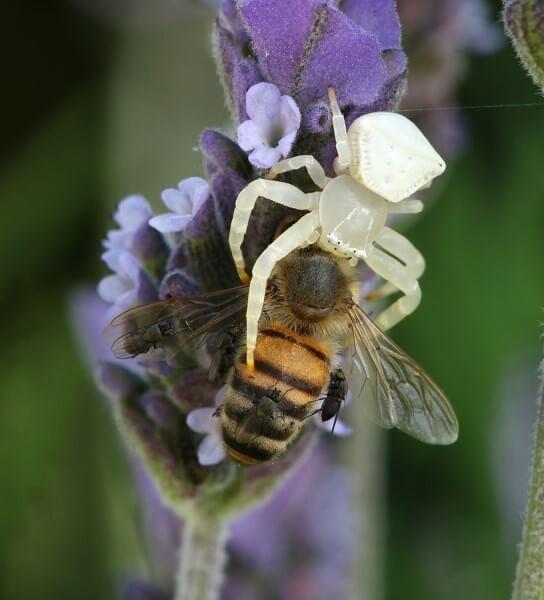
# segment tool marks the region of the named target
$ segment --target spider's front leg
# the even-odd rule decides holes
[[[266,176],[266,179],[273,179],[279,174],[299,169],[305,167],[311,180],[321,189],[322,189],[332,180],[326,176],[322,166],[320,164],[312,155],[301,155],[280,161],[274,165]]]
[[[351,159],[351,155],[348,142],[347,130],[344,117],[339,107],[334,89],[329,86],[328,93],[332,116],[332,124],[336,142],[337,156],[334,163],[335,172],[338,174],[344,173],[350,165]]]
[[[366,260],[367,264],[379,275],[387,281],[383,289],[390,293],[396,288],[405,294],[384,310],[376,319],[376,324],[384,331],[388,330],[414,311],[420,303],[421,297],[421,292],[418,281],[425,268],[425,263],[422,255],[405,237],[392,229],[385,227],[382,233],[375,243],[374,249]]]
[[[258,198],[263,197],[288,207],[300,210],[314,210],[317,206],[319,194],[306,194],[294,186],[288,183],[259,179],[252,182],[241,191],[237,198],[229,234],[229,243],[231,251],[239,277],[244,283],[248,283],[250,279],[246,272],[241,247],[247,228],[250,216]]]
[[[320,227],[319,215],[317,211],[313,211],[303,216],[270,244],[257,259],[254,265],[249,291],[246,318],[247,325],[246,338],[246,361],[249,369],[254,370],[254,353],[257,337],[259,319],[262,311],[268,279],[276,263],[309,240]]]

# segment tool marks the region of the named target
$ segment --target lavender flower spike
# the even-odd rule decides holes
[[[281,94],[280,90],[274,85],[270,83],[258,83],[248,90],[246,96],[246,111],[250,118],[239,125],[237,131],[238,145],[247,152],[252,151],[249,157],[249,161],[258,168],[270,168],[283,157],[288,155],[296,137],[301,121],[300,111],[294,100],[289,96]]]
[[[208,198],[210,193],[207,181],[199,177],[190,177],[179,182],[177,189],[168,189],[162,192],[161,197],[164,203],[172,212],[165,213],[154,217],[149,220],[149,225],[162,233],[180,232],[184,230],[204,203]]]

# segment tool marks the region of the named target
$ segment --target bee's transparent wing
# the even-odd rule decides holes
[[[374,423],[387,428],[396,428],[424,442],[434,444],[451,444],[458,438],[458,424],[456,416],[444,393],[419,364],[402,350],[374,324],[361,308],[355,305],[350,313],[353,328],[354,344],[352,348],[346,349],[343,367],[354,399],[360,399],[366,414]]]
[[[375,112],[362,116],[358,122],[358,128],[361,174],[365,185],[374,192],[392,202],[397,202],[409,196],[416,191],[429,185],[433,178],[441,174],[445,168],[445,163],[415,124],[400,114],[389,112]]]
[[[130,358],[158,349],[162,350],[169,357],[175,356],[188,342],[196,340],[203,341],[209,333],[218,331],[222,326],[240,318],[247,304],[247,286],[241,286],[231,289],[191,296],[170,298],[135,307],[124,312],[113,319],[106,329],[105,338],[112,340],[111,346],[113,354],[118,358]]]

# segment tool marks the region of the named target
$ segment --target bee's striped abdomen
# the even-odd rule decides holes
[[[283,453],[289,444],[295,439],[324,387],[328,383],[330,366],[330,354],[329,349],[309,338],[295,333],[287,328],[269,324],[259,332],[255,353],[255,370],[251,372],[247,369],[245,352],[240,352],[230,379],[222,414],[223,435],[227,451],[232,458],[244,464],[254,464],[267,461]]]

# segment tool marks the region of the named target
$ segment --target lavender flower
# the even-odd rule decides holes
[[[99,283],[99,293],[110,304],[109,313],[162,298],[230,288],[239,284],[227,241],[234,205],[239,192],[264,169],[291,155],[312,154],[331,172],[336,153],[326,87],[333,85],[348,125],[360,115],[373,110],[392,110],[397,106],[405,87],[406,59],[400,43],[400,29],[393,1],[347,0],[339,4],[326,0],[302,0],[295,4],[290,0],[224,0],[214,33],[216,58],[237,133],[237,143],[220,132],[208,128],[200,138],[207,178],[189,177],[161,194],[169,212],[154,217],[145,199],[135,196],[122,201],[114,217],[119,227],[106,236],[104,260],[113,272]],[[110,399],[116,420],[136,463],[144,470],[164,503],[178,516],[185,519],[183,559],[175,599],[202,597],[204,590],[219,589],[226,523],[240,512],[265,500],[293,469],[297,468],[314,444],[316,427],[309,423],[304,433],[277,463],[242,469],[225,458],[220,431],[220,420],[213,416],[221,397],[207,375],[213,341],[194,349],[181,348],[176,362],[153,364],[146,355],[133,359],[139,368],[134,372],[115,362],[101,362],[97,380]],[[249,266],[275,236],[277,228],[289,209],[278,205],[259,208],[252,216],[244,250]],[[140,583],[131,589],[149,596],[155,589]],[[325,553],[329,541],[307,539]],[[304,597],[298,593],[304,576],[292,588],[295,597]],[[337,421],[335,433],[346,433],[347,427]],[[210,563],[216,565],[215,573],[210,574]]]
[[[300,111],[292,98],[286,95],[282,96],[279,90],[275,85],[267,83],[260,83],[251,87],[246,93],[246,111],[250,118],[239,125],[237,131],[238,145],[247,152],[252,151],[249,157],[249,161],[258,168],[270,168],[282,157],[286,157],[289,153],[295,139],[301,120]]]
[[[152,213],[150,206],[146,199],[140,195],[131,195],[122,200],[119,204],[113,216],[115,222],[119,225],[118,229],[109,231],[103,245],[110,251],[121,250],[126,250],[131,251],[136,233],[140,226],[144,223],[151,217]],[[107,253],[101,257],[105,260]]]
[[[162,233],[180,232],[185,229],[200,209],[209,196],[209,186],[206,180],[199,177],[190,177],[190,178],[180,181],[176,189],[168,189],[162,192],[161,197],[164,203],[172,212],[165,213],[154,217],[149,220],[149,225]]]
[[[109,319],[136,304],[153,300],[155,296],[153,285],[143,269],[142,260],[148,252],[149,240],[147,222],[152,213],[148,202],[142,196],[132,195],[121,201],[114,215],[114,219],[120,228],[109,231],[103,244],[106,249],[101,258],[114,273],[103,278],[98,285],[98,292],[101,298],[111,304],[107,314]],[[151,244],[151,250],[155,254],[155,258],[161,254],[161,244]]]
[[[350,0],[337,7],[331,2],[320,0],[304,0],[296,4],[296,11],[291,0],[248,0],[237,3],[232,0],[225,0],[215,31],[216,56],[229,107],[236,122],[243,122],[248,118],[246,95],[251,86],[263,81],[271,82],[284,94],[294,98],[302,116],[302,126],[291,151],[295,154],[313,154],[331,171],[334,145],[330,120],[322,119],[324,127],[316,132],[315,121],[320,122],[323,106],[327,106],[327,86],[334,87],[348,125],[357,117],[372,110],[391,110],[395,108],[404,90],[406,71],[406,59],[400,45],[400,29],[393,1],[361,2]]]
[[[201,434],[205,434],[205,436],[198,446],[197,454],[199,463],[203,466],[215,465],[225,459],[226,455],[223,444],[220,421],[217,412],[217,407],[220,406],[224,397],[225,386],[217,392],[215,399],[215,408],[211,407],[197,408],[188,413],[186,421],[188,426],[195,432]]]

